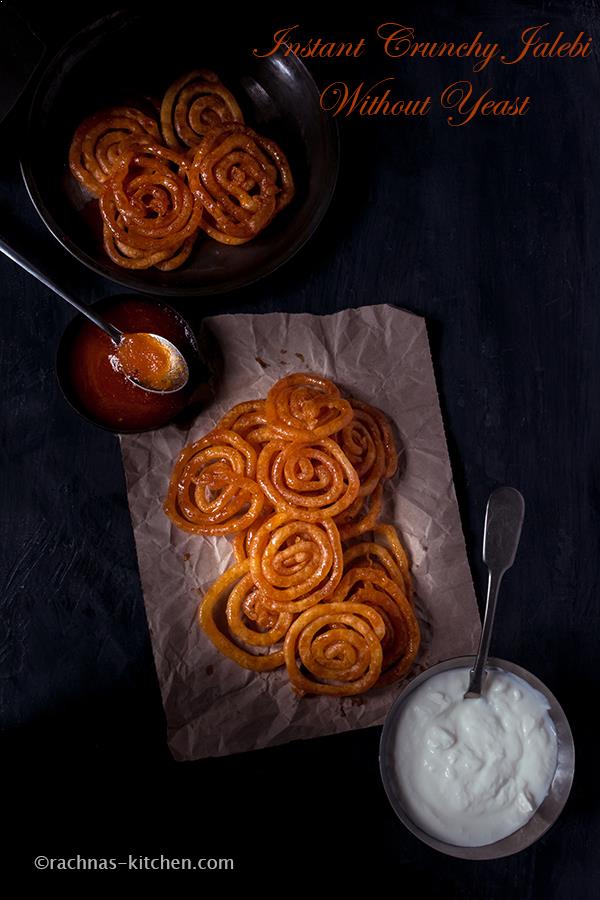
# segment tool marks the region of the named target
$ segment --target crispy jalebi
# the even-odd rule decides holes
[[[165,505],[165,512],[177,526],[192,533],[211,535],[230,534],[247,529],[259,516],[264,506],[264,495],[255,480],[256,456],[254,449],[235,432],[216,430],[183,450],[174,468]]]
[[[276,382],[269,392],[266,401],[265,412],[268,425],[281,437],[293,441],[317,441],[330,436],[350,423],[353,417],[353,411],[349,402],[341,397],[339,390],[331,381],[313,373],[293,373]]]
[[[385,453],[386,463],[385,469],[383,473],[383,477],[388,478],[392,477],[395,473],[398,467],[398,452],[390,423],[386,416],[378,409],[353,398],[351,402],[356,414],[359,410],[365,413],[377,422]]]
[[[333,517],[348,508],[356,498],[359,488],[359,479],[356,471],[337,443],[330,439],[326,438],[312,443],[290,442],[279,440],[269,441],[258,456],[257,479],[263,491],[277,510],[290,510],[305,521],[319,521],[325,516]]]
[[[406,594],[410,598],[412,591],[412,580],[410,572],[410,566],[407,554],[396,529],[393,525],[384,523],[377,523],[372,530],[375,537],[379,537],[383,542],[393,557],[403,577]]]
[[[185,260],[191,251],[202,213],[202,209],[187,185],[181,172],[184,167],[184,158],[179,154],[155,144],[142,147],[133,144],[123,151],[103,189],[100,198],[100,208],[104,224],[104,247],[115,263],[130,268],[144,268],[162,263],[164,268],[174,268]]]
[[[388,549],[381,544],[371,541],[364,541],[351,546],[344,551],[344,571],[346,572],[352,568],[361,567],[373,568],[383,573],[397,584],[406,592],[406,584],[403,572]]]
[[[310,522],[299,520],[293,512],[282,512],[274,515],[258,529],[250,546],[250,572],[270,608],[298,612],[313,606],[332,594],[341,579],[343,562],[341,545],[337,528],[331,519],[324,518],[320,521]]]
[[[283,639],[294,618],[293,614],[282,610],[275,611],[268,607],[258,589],[255,585],[252,577],[248,572],[232,590],[227,601],[226,614],[228,625],[231,633],[240,641],[253,646],[270,646]]]
[[[369,497],[358,497],[351,506],[337,516],[336,520],[342,540],[348,540],[373,530],[381,514],[383,493],[383,482],[380,482]]]
[[[174,149],[195,147],[210,129],[233,122],[243,123],[243,115],[234,97],[221,82],[216,73],[199,68],[176,80],[167,90],[162,101],[160,113],[162,135],[167,145]]]
[[[397,680],[410,669],[418,651],[420,642],[420,631],[413,609],[403,589],[384,573],[373,567],[356,567],[347,571],[333,596],[335,602],[363,603],[375,607],[384,620],[385,626],[385,634],[382,640],[383,660],[381,682],[386,683]]]
[[[377,411],[353,399],[349,401],[353,408],[353,419],[337,435],[338,443],[356,470],[360,480],[359,496],[363,497],[371,495],[388,469],[388,452],[382,438],[382,432],[379,420],[375,415]]]
[[[260,515],[246,530],[239,532],[232,537],[232,544],[236,561],[240,562],[249,558],[251,544],[255,534],[258,530],[275,512],[273,508],[266,502]]]
[[[100,195],[104,184],[112,173],[122,154],[123,150],[128,148],[133,137],[139,143],[157,143],[160,139],[158,125],[151,117],[132,107],[113,107],[91,116],[82,122],[76,130],[70,147],[69,164],[73,176],[96,197]]]
[[[259,450],[265,444],[275,436],[266,426],[265,407],[265,400],[256,400],[239,403],[221,418],[217,427],[235,431]]]
[[[207,133],[193,155],[188,174],[189,185],[205,210],[200,225],[213,238],[226,244],[242,244],[252,239],[267,226],[273,217],[290,202],[294,194],[293,180],[287,159],[276,143],[259,135],[247,126],[235,123],[214,128]]]
[[[293,622],[286,635],[284,643],[284,657],[289,679],[295,691],[302,695],[307,694],[352,695],[362,693],[374,686],[380,676],[383,658],[382,643],[385,637],[385,623],[379,612],[369,604],[347,602],[325,602],[305,611]],[[301,666],[312,676],[308,677],[302,671]]]
[[[291,616],[284,612],[275,615],[266,623],[266,630],[262,632],[252,630],[244,623],[241,610],[245,606],[247,612],[256,608],[255,588],[251,579],[248,578],[248,561],[237,564],[226,570],[213,584],[205,594],[199,610],[199,617],[203,630],[217,649],[242,667],[257,671],[270,671],[284,664],[283,648],[265,653],[253,653],[239,645],[233,638],[242,643],[257,647],[268,647],[280,640],[287,631],[291,622]],[[226,598],[226,618],[229,634],[224,633],[221,624],[224,615],[219,615],[219,608]]]

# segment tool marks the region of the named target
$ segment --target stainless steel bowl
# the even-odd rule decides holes
[[[404,806],[395,774],[394,759],[394,745],[400,715],[406,701],[417,687],[434,675],[456,668],[472,667],[475,657],[467,656],[449,659],[428,669],[415,678],[399,695],[390,709],[385,721],[381,738],[379,759],[382,781],[389,800],[396,814],[409,831],[430,847],[448,855],[464,859],[479,860],[500,858],[514,854],[528,847],[541,837],[557,820],[569,796],[574,775],[575,753],[572,732],[563,710],[557,700],[544,684],[528,671],[511,662],[495,658],[488,658],[488,668],[502,669],[519,677],[545,696],[549,704],[549,713],[556,729],[558,748],[557,766],[547,796],[528,822],[515,832],[499,841],[480,847],[463,847],[444,842],[430,835],[415,824]]]

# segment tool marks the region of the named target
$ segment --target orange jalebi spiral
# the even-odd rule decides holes
[[[213,431],[183,450],[174,468],[165,505],[165,512],[177,526],[186,531],[199,534],[214,535],[233,534],[246,529],[259,517],[264,505],[264,497],[260,488],[254,479],[256,463],[256,454],[253,448],[236,433],[229,431]]]
[[[235,123],[215,128],[208,132],[194,153],[188,174],[189,185],[205,210],[200,225],[213,238],[226,244],[242,244],[252,239],[269,224],[274,215],[290,202],[294,194],[293,180],[287,159],[276,143],[259,135],[247,126]]]
[[[210,129],[233,122],[243,123],[243,115],[234,97],[221,82],[216,73],[203,69],[199,69],[186,74],[173,83],[165,93],[160,109],[161,128],[166,145],[174,149],[195,147]]]
[[[326,602],[313,607],[302,613],[289,628],[284,641],[284,658],[290,682],[297,693],[302,694],[355,695],[369,690],[379,680],[383,659],[382,644],[385,634],[385,624],[381,615],[371,605],[346,601],[342,602]]]
[[[377,523],[372,530],[375,538],[379,537],[390,552],[398,568],[402,574],[404,582],[406,595],[410,598],[412,593],[412,579],[410,571],[410,565],[407,553],[395,527],[393,525],[385,523]]]
[[[352,398],[351,402],[356,414],[363,412],[376,421],[379,427],[380,434],[384,449],[386,462],[385,469],[383,473],[383,478],[389,478],[394,475],[398,467],[398,453],[395,440],[390,422],[382,411],[363,402]]]
[[[371,494],[384,476],[388,466],[388,462],[379,422],[372,409],[351,399],[350,402],[354,412],[351,422],[342,429],[336,436],[338,443],[356,470],[360,480],[359,496],[364,497]]]
[[[232,543],[236,562],[240,562],[249,558],[251,544],[255,534],[258,530],[275,512],[269,504],[265,504],[260,515],[246,530],[236,533],[232,539]]]
[[[114,107],[91,116],[82,122],[76,130],[70,147],[69,158],[70,169],[75,178],[95,196],[99,196],[106,181],[113,171],[124,149],[128,148],[132,137],[142,143],[155,143],[160,140],[158,125],[151,117],[132,107]]]
[[[381,481],[369,497],[358,497],[354,503],[343,512],[336,516],[335,520],[340,532],[341,539],[345,541],[373,530],[381,514],[383,493],[383,484]]]
[[[152,265],[163,264],[163,268],[174,268],[187,258],[196,235],[202,211],[181,173],[184,168],[184,159],[180,154],[157,145],[139,147],[132,143],[121,155],[110,177],[105,184],[100,199],[100,208],[104,223],[105,249],[117,264],[130,268],[146,268]]]
[[[330,436],[350,423],[353,417],[353,411],[349,402],[341,398],[338,388],[329,380],[312,373],[293,373],[277,381],[268,393],[265,410],[268,426],[274,430],[278,436],[293,441],[317,441]]]
[[[332,517],[346,510],[356,499],[360,487],[357,472],[336,442],[325,438],[311,443],[291,442],[276,439],[266,444],[259,455],[257,467],[257,479],[265,494],[277,510],[293,510],[297,517],[309,521],[319,521],[325,516]]]
[[[269,619],[264,632],[254,631],[245,624],[242,610],[245,605],[247,612],[256,607],[255,588],[252,581],[248,576],[248,560],[234,565],[222,574],[207,591],[200,606],[199,615],[202,628],[217,649],[242,667],[257,671],[270,671],[284,664],[283,649],[261,654],[250,652],[239,645],[236,641],[255,647],[270,647],[282,638],[289,628],[292,617],[288,613],[282,612]],[[223,629],[223,615],[221,607],[226,603],[227,634]]]
[[[265,406],[265,400],[256,400],[243,402],[236,405],[224,415],[218,423],[218,427],[234,431],[238,433],[258,450],[275,435],[266,427]]]
[[[103,230],[103,242],[105,250],[112,261],[124,268],[137,269],[146,269],[152,266],[162,271],[168,271],[178,268],[189,258],[195,242],[195,235],[189,236],[181,246],[174,247],[172,251],[168,250],[144,251],[115,238],[106,224]]]
[[[404,574],[393,556],[387,548],[381,544],[373,541],[363,541],[347,548],[344,552],[344,573],[355,567],[368,568],[373,568],[381,572],[395,582],[408,596],[410,592],[410,582],[406,582]]]
[[[335,602],[363,603],[375,607],[384,620],[385,626],[385,635],[382,640],[383,660],[381,683],[389,683],[397,680],[407,673],[415,659],[420,645],[420,630],[413,609],[402,588],[384,573],[373,567],[356,567],[347,571],[333,596]]]
[[[310,522],[299,520],[294,513],[276,513],[260,527],[254,536],[250,548],[250,572],[265,599],[265,604],[275,610],[286,610],[290,612],[299,612],[313,606],[332,594],[341,579],[343,562],[341,545],[337,528],[331,519],[324,518],[320,521]]]
[[[231,634],[239,641],[252,646],[272,646],[283,639],[294,618],[292,613],[280,610],[275,612],[265,604],[264,599],[255,585],[252,577],[248,572],[232,590],[227,601],[226,614],[228,624]]]

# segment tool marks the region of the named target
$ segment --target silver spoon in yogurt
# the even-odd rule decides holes
[[[482,632],[475,662],[470,674],[468,690],[464,695],[465,699],[481,697],[483,681],[489,650],[499,588],[505,572],[513,565],[519,543],[524,518],[525,506],[524,499],[519,491],[511,487],[501,487],[494,491],[489,497],[486,509],[483,546],[483,558],[488,568],[488,580],[486,604]]]
[[[0,252],[10,259],[67,302],[109,336],[115,347],[114,352],[111,356],[111,364],[136,386],[148,392],[166,394],[181,390],[189,380],[189,370],[187,362],[179,349],[169,340],[159,335],[142,332],[125,333],[99,316],[91,309],[80,303],[64,291],[25,257],[0,238]],[[139,360],[144,363],[143,367],[136,365],[136,353]]]

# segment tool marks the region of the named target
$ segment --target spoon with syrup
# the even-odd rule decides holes
[[[148,392],[166,394],[181,390],[187,383],[189,376],[188,364],[180,350],[169,340],[159,335],[142,332],[123,332],[99,316],[91,309],[81,304],[63,290],[21,254],[0,238],[0,252],[6,256],[67,302],[109,336],[114,345],[114,351],[110,357],[111,365],[136,386]]]
[[[504,574],[513,565],[519,542],[524,518],[525,506],[524,498],[519,491],[511,487],[502,487],[497,489],[490,495],[486,510],[483,546],[483,558],[488,568],[488,583],[486,605],[482,632],[475,662],[471,671],[468,689],[464,696],[465,699],[480,698],[482,691],[483,681],[489,650],[499,588]]]

